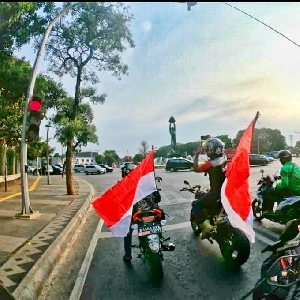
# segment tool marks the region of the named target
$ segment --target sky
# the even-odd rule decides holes
[[[89,144],[81,150],[115,150],[121,158],[128,153],[133,156],[138,153],[142,139],[155,148],[170,144],[169,125],[168,120],[172,114],[176,120],[177,143],[185,143],[200,140],[200,136],[209,134],[213,136],[226,134],[233,139],[238,131],[247,127],[258,110],[261,114],[256,128],[266,127],[280,130],[290,144],[289,135],[293,135],[293,144],[300,139],[300,135],[294,132],[300,130],[300,88],[300,48],[267,27],[221,2],[200,2],[188,12],[186,4],[172,2],[128,2],[135,17],[130,26],[136,47],[125,51],[122,56],[129,67],[129,76],[124,77],[119,81],[108,73],[98,73],[101,83],[97,85],[98,93],[107,93],[106,102],[102,105],[93,106],[94,120],[97,130],[99,145]],[[299,31],[300,27],[300,5],[296,2],[255,2],[228,2],[264,22],[300,45]],[[32,64],[36,56],[31,45],[25,45],[16,55],[28,59]],[[75,81],[70,76],[64,76],[61,81],[69,94],[74,97]],[[54,152],[62,152],[62,147],[52,138],[49,145],[56,148]],[[47,72],[47,62],[43,61],[40,66],[40,72]],[[42,137],[46,138],[46,129],[42,124],[40,133]],[[50,127],[49,136],[53,137],[56,131]]]

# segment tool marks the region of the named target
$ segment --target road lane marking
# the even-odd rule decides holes
[[[70,296],[69,300],[79,300],[82,292],[91,263],[93,258],[94,252],[98,242],[100,232],[104,223],[102,219],[100,219],[91,241],[85,257],[80,270],[76,279],[74,287]]]

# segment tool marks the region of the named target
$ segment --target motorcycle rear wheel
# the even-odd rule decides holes
[[[150,269],[151,275],[154,280],[159,281],[163,279],[164,275],[161,257],[159,253],[155,253],[150,250],[148,250],[147,257],[148,264],[150,265]]]
[[[219,245],[220,247],[221,252],[227,266],[234,269],[240,268],[248,259],[250,255],[250,243],[246,235],[238,229],[232,227],[227,229],[231,231],[229,234],[229,238]]]

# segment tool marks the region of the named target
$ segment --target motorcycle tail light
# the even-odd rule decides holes
[[[153,221],[155,217],[153,216],[146,216],[148,217],[143,217],[142,220],[147,223],[152,222]]]

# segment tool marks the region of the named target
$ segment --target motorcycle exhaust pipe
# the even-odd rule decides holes
[[[162,251],[174,251],[175,249],[175,245],[172,243],[164,244],[163,242],[162,247]]]

